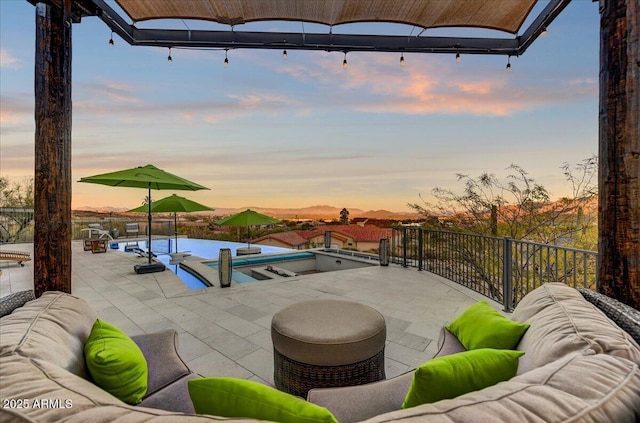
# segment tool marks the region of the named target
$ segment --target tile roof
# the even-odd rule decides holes
[[[290,246],[294,247],[305,244],[308,239],[301,236],[295,231],[289,231],[283,232],[274,233],[255,239],[250,242],[254,243],[258,243],[263,240],[272,239],[276,240]]]

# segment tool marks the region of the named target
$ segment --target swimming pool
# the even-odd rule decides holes
[[[204,259],[217,259],[221,248],[229,248],[234,256],[237,254],[237,248],[247,247],[247,243],[185,238],[178,238],[178,247],[180,252],[188,252],[193,256],[201,257]],[[177,264],[170,264],[171,258],[169,253],[176,252],[175,239],[160,239],[158,240],[152,240],[152,252],[156,255],[156,259],[164,264],[167,268],[178,276],[185,284],[189,289],[197,289],[204,288],[208,286],[197,277],[186,271]],[[111,244],[111,248],[124,251],[127,246],[132,247],[136,246],[144,251],[148,251],[148,241],[118,241],[117,248],[113,248],[116,244]],[[298,251],[289,249],[264,245],[252,244],[252,246],[260,247],[263,253],[287,252]]]
[[[264,256],[258,255],[253,257],[249,256],[237,257],[232,257],[232,280],[239,283],[254,282],[260,280],[253,276],[236,269],[236,267],[256,266],[259,265],[273,263],[281,263],[293,260],[313,260],[315,264],[316,254],[309,252],[295,252],[299,250],[285,250],[291,252],[285,255]],[[202,262],[213,269],[218,270],[218,261],[213,262]]]

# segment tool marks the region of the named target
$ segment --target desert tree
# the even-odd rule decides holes
[[[5,243],[16,242],[25,231],[30,228],[33,221],[34,193],[34,183],[33,178],[27,179],[20,182],[11,182],[8,177],[0,176],[0,242]]]
[[[502,180],[492,173],[484,173],[476,177],[458,173],[457,179],[463,185],[461,190],[435,188],[432,192],[435,201],[408,205],[425,217],[425,227],[481,235],[507,237],[518,240],[535,241],[524,248],[512,252],[514,277],[521,282],[534,273],[546,279],[559,281],[588,267],[591,273],[595,272],[594,263],[568,263],[551,255],[545,245],[551,244],[569,247],[595,250],[597,242],[595,229],[597,188],[597,157],[590,157],[575,165],[564,163],[561,168],[567,184],[571,189],[569,196],[552,201],[550,192],[533,178],[520,166],[513,164],[507,168],[508,174]],[[448,271],[464,270],[467,279],[483,285],[489,295],[498,301],[502,301],[502,282],[492,271],[501,267],[505,254],[499,242],[471,243],[464,237],[452,237],[440,236],[436,233],[430,239],[438,245],[427,245],[423,254],[427,255],[448,250]],[[523,282],[518,289],[526,293],[528,282]]]
[[[344,225],[348,224],[349,222],[349,211],[345,208],[343,208],[340,212],[340,223]]]
[[[531,177],[525,169],[514,163],[507,167],[508,175],[502,180],[494,174],[485,172],[474,178],[465,174],[456,174],[457,179],[463,186],[461,191],[436,187],[431,191],[435,201],[429,202],[420,197],[422,202],[407,205],[424,216],[426,227],[455,230],[484,235],[507,236],[516,239],[524,239],[548,244],[569,243],[573,245],[575,240],[582,240],[588,229],[595,221],[595,201],[597,197],[597,157],[593,156],[573,165],[566,162],[560,167],[571,191],[569,196],[552,201],[548,189]]]

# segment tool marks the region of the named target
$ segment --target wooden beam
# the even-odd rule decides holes
[[[72,115],[71,82],[71,0],[63,0],[63,8],[40,3],[36,7],[35,90],[35,149],[34,232],[34,289],[37,297],[47,290],[56,290],[71,293],[71,119]]]
[[[639,35],[640,29],[638,0],[601,0],[600,90],[599,133],[599,276],[598,280],[600,291],[640,310],[640,102],[640,53]]]

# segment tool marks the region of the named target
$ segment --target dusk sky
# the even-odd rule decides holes
[[[172,62],[168,63],[166,48],[132,47],[114,35],[115,46],[108,45],[111,30],[97,18],[87,18],[73,26],[73,82],[72,179],[149,164],[209,187],[210,191],[176,193],[212,207],[303,207],[326,204],[338,207],[408,211],[407,204],[428,196],[433,188],[457,188],[456,173],[475,175],[488,171],[505,178],[509,164],[518,164],[557,198],[570,194],[561,169],[563,162],[576,163],[597,153],[598,133],[599,15],[597,1],[574,0],[523,55],[511,58],[511,70],[505,70],[506,56],[463,55],[459,64],[451,54],[405,54],[405,67],[399,66],[399,53],[348,53],[348,70],[342,68],[343,53],[289,51],[286,61],[279,50],[230,50],[228,67],[223,67],[224,51],[171,50]],[[0,0],[0,175],[19,181],[34,175],[34,81],[35,8],[25,0]],[[72,207],[92,206],[137,207],[147,193],[140,189],[72,183]],[[273,22],[238,26],[237,30],[285,29],[292,23]],[[398,34],[410,34],[413,27],[393,25]],[[365,32],[366,24],[351,26],[353,32]],[[190,20],[183,25],[196,30],[201,24]],[[174,192],[153,191],[156,200]],[[329,30],[325,27],[309,25],[306,30]]]

